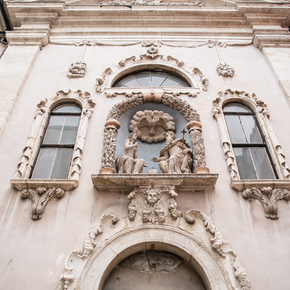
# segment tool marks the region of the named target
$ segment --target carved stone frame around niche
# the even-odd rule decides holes
[[[129,191],[135,186],[143,184],[169,183],[173,185],[178,186],[180,190],[188,190],[192,191],[209,189],[214,187],[218,176],[217,174],[210,174],[209,170],[206,166],[204,140],[202,134],[202,126],[200,122],[200,117],[196,110],[191,107],[190,104],[178,97],[176,98],[163,92],[158,90],[154,91],[148,91],[144,90],[143,92],[119,103],[115,104],[108,114],[106,123],[105,123],[103,144],[102,159],[100,174],[93,174],[92,179],[94,186],[99,190],[116,190]],[[176,174],[173,176],[169,174],[115,174],[116,147],[116,143],[118,131],[120,127],[119,118],[126,110],[143,104],[148,102],[159,103],[168,106],[182,113],[188,122],[187,127],[191,139],[194,158],[194,173],[188,174]]]
[[[40,219],[48,202],[55,197],[62,198],[66,190],[67,191],[76,188],[78,184],[82,166],[82,159],[84,143],[88,126],[95,104],[90,94],[79,90],[75,92],[68,90],[68,92],[58,91],[54,97],[50,99],[43,99],[37,106],[37,113],[34,120],[31,131],[26,144],[23,150],[22,156],[17,166],[17,170],[14,176],[10,181],[11,185],[18,190],[21,191],[21,197],[31,199],[33,203],[32,210],[32,219]],[[45,132],[45,128],[48,120],[50,111],[60,104],[75,103],[81,107],[82,111],[77,134],[69,172],[67,179],[30,179],[31,170],[35,161],[42,138]]]
[[[179,60],[171,56],[167,56],[166,58],[162,55],[157,54],[153,59],[145,54],[138,57],[133,56],[120,61],[117,67],[113,68],[107,68],[96,80],[96,91],[105,93],[107,97],[114,97],[117,95],[124,95],[127,97],[131,97],[140,93],[144,88],[125,88],[113,87],[114,83],[122,77],[135,72],[145,70],[160,70],[178,75],[185,79],[191,86],[191,87],[154,88],[154,89],[158,89],[165,93],[175,96],[182,95],[187,95],[190,97],[196,97],[202,91],[207,91],[209,80],[198,68],[189,69],[182,60]]]
[[[276,203],[280,199],[290,200],[290,169],[286,162],[285,156],[279,143],[275,135],[270,119],[270,114],[267,105],[254,94],[251,95],[243,91],[233,91],[229,89],[223,92],[219,92],[217,97],[213,102],[213,116],[216,120],[218,125],[222,146],[231,178],[231,182],[230,186],[235,190],[241,192],[241,195],[246,199],[257,199],[262,203],[267,218],[274,219],[278,219],[278,211]],[[262,133],[265,137],[265,141],[267,145],[268,149],[279,179],[269,180],[241,180],[227,127],[223,112],[223,107],[227,104],[234,102],[244,104],[251,108],[255,115],[260,126]]]

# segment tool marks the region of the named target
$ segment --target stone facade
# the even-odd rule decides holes
[[[9,45],[0,60],[0,146],[1,152],[0,173],[0,240],[3,250],[0,257],[0,284],[3,289],[100,289],[110,287],[120,269],[133,262],[135,255],[155,257],[168,252],[179,257],[170,259],[174,269],[178,263],[184,263],[195,270],[206,289],[268,290],[272,289],[289,290],[289,235],[290,145],[289,129],[290,115],[290,38],[288,30],[290,5],[286,3],[252,2],[234,3],[208,0],[190,3],[132,1],[127,2],[82,0],[78,2],[22,2],[4,1],[13,30],[5,32]],[[230,102],[240,102],[253,110],[261,128],[277,177],[272,180],[241,180],[235,157],[222,111],[224,105]],[[82,113],[67,179],[30,179],[45,132],[51,110],[64,103],[75,104],[81,108]],[[113,87],[121,78],[142,71],[169,72],[187,82],[188,87]],[[171,161],[182,170],[163,170],[151,159],[164,157],[168,168]],[[122,155],[119,164],[134,168],[128,172],[118,172],[117,157]],[[176,134],[175,144],[167,145],[165,138],[170,131]],[[139,138],[131,142],[128,137],[132,131]],[[191,158],[191,166],[185,166]]]

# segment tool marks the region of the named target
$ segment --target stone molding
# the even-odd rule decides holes
[[[220,62],[217,67],[216,69],[219,76],[228,77],[233,77],[234,75],[235,70],[234,70],[232,66],[229,65],[224,62]]]
[[[172,96],[164,93],[161,98],[161,94],[157,94],[153,91],[149,94],[153,97],[148,98],[146,91],[114,105],[110,111],[107,117],[107,121],[112,120],[119,121],[120,116],[127,110],[134,107],[144,104],[145,100],[152,102],[156,102],[160,103],[160,98],[162,104],[166,105],[178,111],[183,114],[186,119],[190,122],[195,121],[200,122],[200,117],[196,110],[191,107],[190,104],[180,98]],[[110,168],[114,169],[116,157],[116,143],[118,130],[116,128],[112,128],[104,127],[104,135],[102,161],[101,168]],[[190,132],[191,139],[193,147],[194,161],[195,169],[206,166],[204,140],[202,136],[201,128],[194,128]]]
[[[285,156],[279,143],[274,133],[274,131],[270,121],[270,114],[267,105],[254,94],[251,95],[243,91],[233,91],[229,89],[223,92],[219,92],[217,98],[213,101],[213,105],[212,109],[213,115],[217,122],[220,134],[221,142],[227,164],[232,180],[239,180],[240,178],[236,162],[234,153],[223,113],[223,106],[230,102],[237,102],[249,106],[255,114],[263,135],[266,137],[265,140],[277,172],[279,179],[290,179],[290,169],[286,162]]]
[[[182,191],[188,191],[192,192],[202,190],[206,190],[214,188],[219,174],[206,173],[196,174],[198,173],[186,174],[166,174],[162,173],[156,174],[152,174],[148,173],[144,174],[111,174],[101,173],[99,174],[92,174],[91,178],[95,188],[100,191],[108,191],[129,192],[138,186],[161,185],[175,186],[177,190]]]
[[[120,220],[114,213],[104,214],[88,233],[84,241],[82,250],[73,250],[68,256],[64,264],[65,269],[60,278],[60,282],[57,289],[89,289],[94,285],[94,289],[101,289],[105,280],[116,265],[129,256],[137,252],[150,250],[153,243],[155,250],[161,250],[175,253],[189,262],[199,272],[208,290],[221,289],[252,290],[251,286],[245,270],[241,267],[237,254],[224,242],[221,234],[208,216],[198,210],[190,210],[185,213],[178,212],[175,198],[177,194],[173,186],[150,186],[137,188],[127,196],[131,202],[128,206],[128,216]],[[156,214],[155,218],[147,219],[150,213],[154,215],[152,208]]]

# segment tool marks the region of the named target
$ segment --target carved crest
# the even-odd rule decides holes
[[[153,110],[155,111],[146,110],[144,111],[138,111],[133,117],[130,123],[129,130],[131,131],[135,131],[139,139],[146,142],[150,143],[155,142],[159,142],[164,140],[166,131],[175,131],[175,125],[173,117],[168,114],[161,111]]]
[[[131,202],[128,207],[128,217],[131,221],[135,221],[135,219],[144,221],[142,223],[152,223],[163,224],[167,219],[176,220],[178,216],[177,209],[176,211],[177,205],[175,198],[178,194],[174,190],[174,186],[157,186],[151,187],[149,186],[145,187],[146,186],[138,188],[137,190],[131,192],[128,196]]]

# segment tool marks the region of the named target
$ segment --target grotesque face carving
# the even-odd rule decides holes
[[[147,195],[147,202],[151,205],[155,204],[158,200],[158,196],[156,191],[154,190],[150,190]]]

